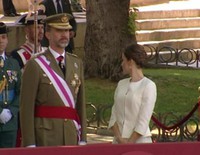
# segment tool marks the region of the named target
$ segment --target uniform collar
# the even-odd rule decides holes
[[[2,55],[0,55],[1,56],[2,56],[4,60],[6,59],[5,52],[5,50]]]
[[[55,59],[61,55],[55,51],[50,47],[49,48],[50,52],[51,52]],[[63,52],[62,56],[65,58],[65,52]]]

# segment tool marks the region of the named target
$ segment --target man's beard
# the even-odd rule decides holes
[[[59,46],[62,48],[64,48],[68,46],[69,42],[65,43],[59,43]]]

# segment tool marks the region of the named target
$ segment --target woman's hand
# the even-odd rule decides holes
[[[126,138],[119,137],[118,139],[117,137],[117,142],[120,144],[124,144],[128,143],[128,139]]]

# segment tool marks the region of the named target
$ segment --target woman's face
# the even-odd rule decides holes
[[[121,65],[123,70],[123,74],[130,74],[131,70],[131,60],[127,60],[127,59],[124,54],[123,52],[122,54],[122,61]]]

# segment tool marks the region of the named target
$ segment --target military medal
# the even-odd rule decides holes
[[[81,82],[79,78],[77,73],[74,73],[73,80],[72,78],[71,83],[72,87],[76,88],[74,89],[74,93],[77,94],[79,90],[79,88],[81,84]]]
[[[78,66],[76,62],[75,61],[74,66],[77,70],[78,68]],[[76,73],[75,72],[75,74],[76,74]]]
[[[9,78],[9,82],[12,83],[13,81],[17,81],[18,80],[17,77],[17,71],[11,70],[7,70],[7,74]]]
[[[75,72],[74,77],[74,79],[77,80],[79,80],[79,78],[77,74]]]
[[[76,86],[76,82],[73,78],[73,80],[71,80],[71,84],[74,88]]]
[[[9,78],[9,82],[12,83],[13,79],[12,81],[12,75],[11,70],[8,70],[6,71]]]
[[[15,82],[16,81],[18,80],[17,75],[17,71],[12,70],[12,78]]]

